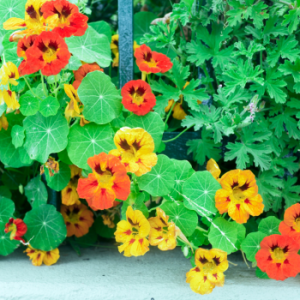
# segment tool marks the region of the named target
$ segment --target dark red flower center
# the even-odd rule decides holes
[[[29,16],[31,19],[37,19],[37,13],[34,8],[32,4],[31,6],[28,6],[26,10],[26,12]]]
[[[144,60],[148,62],[151,62],[152,57],[152,53],[151,52],[148,52],[144,53]]]

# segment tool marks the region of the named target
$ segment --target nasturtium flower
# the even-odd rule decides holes
[[[79,178],[83,178],[82,175],[82,169],[81,169],[74,165],[70,165],[72,166],[69,166],[71,170],[71,178],[68,184],[61,192],[62,204],[67,205],[72,205],[77,204],[78,206],[81,202],[79,200],[79,196],[77,192],[77,190],[78,182]]]
[[[221,177],[220,182],[222,188],[217,191],[215,196],[216,206],[220,213],[221,214],[228,212],[229,216],[239,224],[246,223],[250,215],[254,216],[258,216],[262,213],[264,208],[262,196],[258,194],[258,187],[256,183],[255,176],[250,170],[243,170],[245,171],[239,170],[233,170],[228,172]]]
[[[71,118],[80,117],[82,117],[81,112],[82,114],[83,109],[83,105],[80,100],[76,89],[70,84],[64,84],[64,88],[65,92],[70,99],[70,103],[69,101],[68,103],[65,110],[65,117],[67,120],[69,122]]]
[[[11,240],[15,240],[24,241],[23,237],[27,231],[27,225],[22,221],[24,220],[18,219],[10,218],[8,223],[6,223],[5,228],[5,233],[9,233],[10,231],[10,238]]]
[[[57,248],[53,250],[49,251],[44,251],[32,248],[30,245],[24,252],[25,253],[29,256],[30,260],[32,260],[32,264],[35,266],[41,266],[43,263],[48,266],[52,265],[56,263],[60,257],[59,253],[59,249]]]
[[[43,4],[41,8],[41,12],[43,13],[43,16],[47,21],[49,17],[55,17],[55,27],[53,28],[53,32],[58,33],[62,38],[74,36],[80,36],[84,35],[88,27],[87,23],[88,17],[80,13],[78,7],[74,4],[70,3],[69,1],[63,0],[55,0],[53,1],[49,1]]]
[[[117,225],[117,229],[114,234],[117,242],[122,243],[118,248],[118,249],[121,254],[124,250],[124,256],[128,257],[135,256],[140,256],[144,254],[149,251],[149,241],[147,240],[150,230],[150,226],[149,222],[140,210],[133,210],[131,206],[128,206],[126,213],[126,220],[120,221]]]
[[[88,73],[94,72],[95,71],[99,71],[103,72],[104,71],[97,63],[87,64],[87,63],[83,65],[76,71],[73,71],[75,79],[75,80],[73,83],[73,87],[77,90],[79,87],[82,81]]]
[[[218,180],[220,176],[221,172],[221,171],[218,164],[217,163],[212,157],[207,163],[206,168],[206,170],[210,172],[216,180]]]
[[[139,67],[140,71],[144,72],[148,74],[153,73],[164,73],[171,69],[173,65],[170,59],[165,55],[164,54],[153,51],[147,46],[144,43],[142,46],[138,47],[135,51],[134,55],[136,59],[137,66]]]
[[[93,212],[88,209],[84,204],[75,204],[70,206],[62,205],[61,208],[61,213],[64,219],[67,229],[67,236],[69,237],[74,235],[77,237],[81,237],[88,233],[89,232],[89,228],[93,225],[94,221],[93,216]]]
[[[13,63],[12,62],[8,62],[3,64],[0,70],[0,84],[2,85],[6,85],[11,84],[15,86],[19,85],[17,84],[19,83],[15,80],[19,79],[19,74],[17,66]]]
[[[51,177],[52,177],[57,173],[59,172],[59,162],[55,160],[56,159],[50,156],[49,157],[46,162],[42,166],[41,164],[40,171],[40,175],[44,174],[45,170],[45,168],[48,169],[49,175]]]
[[[2,128],[5,130],[7,130],[9,125],[9,124],[6,117],[4,113],[0,116],[0,130],[1,132]]]
[[[154,142],[152,136],[148,132],[141,128],[136,128],[132,129],[127,127],[123,127],[115,134],[114,141],[117,149],[111,150],[109,153],[119,158],[126,167],[127,172],[131,172],[138,176],[140,176],[150,171],[157,163],[157,157],[155,153],[153,153],[154,149]]]
[[[155,96],[152,92],[151,88],[149,84],[142,80],[132,80],[125,84],[121,91],[122,97],[122,103],[126,109],[130,111],[139,116],[145,115],[150,112],[155,105],[156,104],[156,100]]]
[[[186,275],[187,277],[186,282],[190,284],[190,286],[193,291],[202,295],[211,293],[215,286],[223,286],[224,284],[225,277],[223,273],[228,269],[227,253],[218,249],[214,249],[208,250],[200,248],[195,252],[195,261],[196,267],[192,268]]]
[[[84,198],[94,210],[101,210],[113,207],[115,199],[126,200],[130,193],[130,179],[127,174],[125,166],[120,161],[117,157],[102,152],[98,155],[89,158],[87,162],[93,172],[88,175],[88,178],[83,178],[79,179],[77,190],[80,198]]]
[[[284,216],[284,220],[280,223],[279,230],[282,235],[287,235],[292,237],[299,245],[299,249],[300,247],[300,203],[297,203],[288,208],[285,212]]]
[[[115,224],[109,215],[101,215],[101,216],[103,220],[103,224],[107,226],[109,228],[115,228]]]
[[[20,57],[24,58],[20,64],[18,68],[20,74],[32,73],[36,72],[36,68],[29,63],[28,65],[27,60],[27,56],[26,54],[27,50],[31,48],[32,47],[37,36],[38,35],[30,35],[32,36],[25,37],[19,40],[17,46],[17,55]]]
[[[41,69],[42,74],[48,76],[53,75],[57,75],[68,63],[71,56],[68,47],[63,38],[56,33],[52,31],[45,31],[35,38],[35,41],[32,47],[31,47],[26,51],[27,61],[27,65],[32,64],[34,65],[34,67],[22,70],[22,74],[20,71],[20,75],[24,75],[33,73]]]
[[[169,218],[161,208],[157,208],[156,211],[157,216],[155,217],[149,218],[149,222],[151,227],[149,235],[149,241],[150,245],[154,246],[158,246],[159,249],[163,251],[172,250],[176,247],[176,227],[174,223],[172,222],[168,222]]]
[[[4,102],[6,103],[7,107],[7,113],[11,112],[15,110],[19,109],[20,105],[16,98],[16,93],[11,91],[12,90],[0,90],[0,105]]]
[[[298,253],[300,246],[289,236],[283,236],[275,234],[274,235],[268,236],[263,239],[260,245],[261,249],[257,252],[255,258],[257,262],[257,266],[271,278],[278,280],[284,280],[290,277],[295,277],[300,271],[300,256]]]

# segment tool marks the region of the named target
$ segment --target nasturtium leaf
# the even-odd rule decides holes
[[[21,113],[25,116],[28,116],[35,115],[38,111],[40,107],[40,100],[35,97],[30,93],[26,93],[20,97],[19,104],[20,102],[20,109]]]
[[[72,165],[73,164],[70,159],[68,155],[67,149],[62,150],[64,151],[58,153],[59,160],[68,165]]]
[[[65,67],[66,69],[75,71],[79,69],[82,65],[81,61],[77,58],[75,56],[71,56],[71,57],[67,66]]]
[[[98,34],[103,34],[107,37],[109,42],[111,41],[111,35],[112,37],[111,29],[110,25],[107,22],[103,21],[99,21],[95,22],[89,23],[89,26],[93,28]]]
[[[49,205],[45,204],[33,209],[26,213],[24,220],[28,228],[25,238],[30,241],[31,246],[36,249],[39,249],[44,251],[48,251],[52,250],[56,248],[63,242],[67,235],[67,230],[62,216],[56,209],[53,205]]]
[[[235,225],[220,217],[212,221],[209,234],[208,233],[208,238],[213,248],[221,249],[221,250],[225,251],[229,254],[238,250],[238,249],[235,245],[237,241],[238,234],[237,229]]]
[[[54,173],[54,176],[50,176],[49,173],[49,172],[45,167],[45,176],[47,181],[47,185],[52,189],[56,191],[60,191],[65,188],[68,184],[70,180],[71,176],[71,171],[68,165],[62,162],[59,162],[59,169],[58,173]]]
[[[26,118],[23,123],[26,133],[26,137],[24,146],[31,159],[34,159],[42,163],[46,162],[50,154],[59,152],[65,149],[68,142],[67,137],[69,130],[68,124],[66,119],[59,113],[55,116],[45,117],[38,113],[36,115],[32,116]]]
[[[142,128],[148,132],[152,137],[154,141],[155,146],[155,150],[156,152],[161,143],[163,134],[164,132],[165,125],[161,118],[158,114],[154,112],[151,112],[143,116],[132,115],[127,118],[125,122],[125,126],[133,128],[137,127]]]
[[[142,212],[147,219],[149,216],[148,208],[147,207],[144,202],[149,196],[150,195],[145,192],[140,192],[142,193],[131,193],[127,200],[124,202],[123,203],[121,209],[121,213],[122,219],[126,220],[126,213],[128,206],[130,206],[134,209],[132,210],[138,210]]]
[[[13,215],[15,210],[15,205],[13,201],[5,197],[0,196],[0,227],[3,223],[5,225]]]
[[[143,37],[145,33],[149,33],[151,32],[150,27],[151,23],[155,18],[156,20],[156,15],[150,12],[139,12],[134,15],[134,39],[139,45],[140,43],[140,41]]]
[[[190,177],[183,185],[182,192],[184,199],[184,205],[188,208],[194,210],[201,216],[209,216],[214,214],[218,211],[215,206],[215,194],[217,190],[221,188],[221,186],[216,179],[212,176],[210,172],[206,171],[200,171],[202,172],[197,172]]]
[[[40,103],[40,107],[39,110],[41,114],[45,117],[56,115],[57,112],[60,106],[58,101],[56,98],[49,96]]]
[[[24,10],[27,0],[17,0],[19,1],[11,0],[1,0],[0,5],[0,9],[1,13],[0,17],[1,29],[3,24],[3,23],[9,19],[14,17],[17,18],[24,18]]]
[[[184,207],[185,206],[181,203],[171,202],[164,202],[160,207],[166,214],[166,215],[170,217],[169,220],[174,222],[176,226],[178,226],[182,232],[185,236],[191,236],[195,230],[198,223],[198,218],[196,213]]]
[[[190,243],[196,247],[202,246],[204,244],[208,245],[207,244],[207,238],[204,234],[204,232],[199,230],[196,227],[196,229],[192,235],[189,238]]]
[[[255,275],[259,278],[262,279],[270,279],[268,275],[266,275],[268,274],[264,272],[258,267],[256,267]]]
[[[99,66],[103,67],[107,67],[110,65],[111,59],[110,41],[108,39],[104,34],[98,34],[92,27],[88,27],[88,28],[83,36],[74,36],[66,39],[67,44],[70,52],[78,59],[87,63],[92,63],[96,62]]]
[[[23,59],[23,58],[18,56],[17,53],[17,45],[16,43],[12,43],[15,44],[13,48],[5,49],[4,50],[4,55],[6,60],[11,62],[15,64],[18,68]]]
[[[120,220],[119,216],[117,215],[115,215],[113,222],[115,223],[115,227],[114,228],[110,228],[106,225],[103,223],[103,219],[101,215],[96,218],[94,225],[96,229],[97,234],[102,237],[105,238],[114,238],[114,232],[116,231],[117,225],[117,224]]]
[[[249,234],[248,234],[245,240],[242,242],[241,247],[242,251],[246,254],[248,260],[252,262],[256,261],[255,260],[255,256],[257,252],[260,248],[260,244],[261,242],[267,235],[261,232],[253,232]]]
[[[0,185],[0,198],[3,197],[5,198],[9,198],[9,200],[12,196],[12,194],[10,190],[6,185],[2,185],[1,187]]]
[[[237,231],[237,240],[235,244],[236,248],[240,250],[241,244],[244,240],[246,235],[246,229],[244,225],[243,225],[235,222],[231,223],[236,227]]]
[[[12,143],[15,147],[16,148],[21,147],[23,144],[25,136],[24,132],[24,128],[23,127],[18,125],[14,125],[11,131]]]
[[[10,233],[6,233],[4,232],[5,228],[5,224],[4,223],[0,223],[0,255],[5,256],[9,255],[10,254],[17,248],[20,243],[19,241],[15,240],[10,240]]]
[[[74,125],[70,130],[68,140],[68,144],[67,151],[70,159],[74,164],[83,169],[88,169],[87,159],[93,156],[102,152],[108,153],[112,149],[116,148],[113,142],[113,131],[110,125],[99,125],[91,123],[82,127],[79,125]]]
[[[273,216],[269,216],[269,217],[262,219],[260,223],[259,222],[258,230],[263,233],[267,235],[278,234],[280,234],[279,229],[278,230],[281,220]]]
[[[175,200],[182,200],[184,199],[182,193],[182,188],[187,179],[191,177],[195,172],[189,162],[184,160],[182,161],[174,159],[170,160],[174,163],[175,169],[175,184],[173,189],[168,196]]]
[[[27,198],[29,203],[31,204],[32,208],[35,208],[47,203],[48,194],[47,191],[45,184],[41,181],[41,177],[39,174],[38,176],[30,180],[26,186],[25,187],[25,194]]]
[[[165,155],[158,155],[158,159],[157,164],[153,167],[151,171],[137,178],[138,184],[140,189],[145,191],[154,196],[163,196],[169,194],[174,187],[175,169],[174,163]]]
[[[96,230],[94,223],[92,227],[89,228],[89,232],[83,236],[79,238],[75,237],[74,238],[74,242],[80,247],[85,248],[93,246],[96,244],[98,238]],[[115,235],[111,236],[114,237],[114,236]],[[115,231],[115,228],[114,229]],[[72,240],[72,237],[71,238]]]
[[[100,124],[105,124],[110,122],[114,119],[119,116],[122,110],[121,96],[119,92],[111,81],[110,77],[99,71],[95,71],[90,73],[83,79],[81,84],[78,90],[78,94],[81,101],[84,105],[83,116],[88,120],[95,123]]]
[[[0,106],[0,114],[2,117],[2,114],[6,111],[7,107],[6,103],[4,101]]]

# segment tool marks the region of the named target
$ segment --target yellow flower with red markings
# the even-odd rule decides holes
[[[127,127],[123,127],[115,134],[114,141],[117,149],[109,151],[109,153],[119,158],[126,168],[127,172],[131,172],[138,176],[140,176],[150,171],[152,167],[156,166],[157,161],[157,157],[155,153],[153,153],[154,149],[154,142],[152,136],[148,132],[141,128],[136,128],[132,129]]]
[[[18,219],[10,218],[8,223],[6,223],[5,228],[5,233],[11,233],[10,236],[10,240],[17,240],[25,242],[23,238],[22,238],[25,234],[27,231],[27,225],[22,221],[24,220]]]
[[[36,266],[41,266],[43,263],[48,266],[52,265],[56,263],[60,257],[59,253],[59,249],[57,248],[53,250],[49,251],[44,251],[32,248],[30,245],[29,247],[23,252],[27,254],[32,262],[33,265]]]
[[[192,268],[186,275],[187,277],[186,282],[190,284],[190,286],[193,291],[202,295],[211,293],[213,289],[217,286],[223,286],[224,284],[225,277],[223,273],[228,269],[227,253],[221,250],[217,249],[206,250],[206,249],[199,248],[195,254],[195,261],[196,267]]]
[[[169,218],[161,208],[157,208],[156,211],[157,216],[153,217],[148,220],[150,224],[151,227],[149,235],[149,239],[150,245],[154,246],[158,246],[159,249],[163,251],[172,250],[176,247],[176,236],[177,236],[175,223],[171,222],[168,222]]]
[[[6,85],[11,84],[15,86],[19,85],[17,84],[19,83],[15,80],[19,79],[19,74],[17,66],[14,63],[10,62],[6,62],[8,63],[4,63],[0,70],[0,84],[2,85]]]
[[[124,250],[124,256],[128,257],[135,256],[140,256],[144,254],[149,251],[149,241],[147,240],[150,230],[150,226],[149,222],[145,217],[141,211],[137,210],[134,211],[131,206],[128,206],[126,213],[126,220],[120,221],[117,225],[117,229],[114,234],[117,242],[121,243],[123,244],[117,248],[121,254]]]
[[[0,116],[0,130],[1,132],[2,128],[5,130],[7,130],[9,125],[9,124],[6,117],[4,113]]]
[[[50,155],[46,163],[42,165],[41,164],[40,171],[40,175],[44,174],[45,168],[47,168],[49,172],[49,176],[52,177],[59,172],[59,162],[58,162],[52,157]]]
[[[88,233],[90,228],[93,224],[94,223],[93,214],[84,204],[73,204],[75,205],[68,206],[62,205],[61,209],[61,213],[64,219],[67,229],[67,236],[69,237],[74,235],[77,237],[81,237]]]
[[[218,164],[217,163],[212,157],[207,163],[206,168],[206,170],[210,172],[216,180],[218,180],[220,176],[221,172],[221,171]]]
[[[216,207],[221,214],[228,212],[229,216],[239,224],[246,223],[250,215],[254,216],[258,216],[262,213],[264,208],[262,196],[258,194],[258,187],[256,183],[255,176],[250,170],[232,170],[223,175],[219,182],[221,183],[222,189],[218,190],[215,195]]]
[[[7,108],[6,112],[8,113],[13,111],[19,109],[20,105],[16,98],[16,93],[11,91],[12,90],[0,90],[0,105],[4,103],[2,102],[5,102],[7,106]]]
[[[83,177],[82,176],[82,169],[81,169],[74,165],[70,165],[72,166],[69,166],[71,170],[71,178],[67,186],[63,189],[61,193],[62,199],[62,204],[67,205],[71,205],[78,204],[78,206],[81,202],[79,200],[79,196],[77,192],[78,180]]]
[[[65,92],[70,99],[70,103],[69,101],[65,110],[65,116],[68,122],[69,122],[71,118],[80,117],[83,110],[83,105],[80,100],[76,89],[70,84],[64,84],[64,88]]]

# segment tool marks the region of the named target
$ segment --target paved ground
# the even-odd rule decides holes
[[[116,249],[98,248],[84,249],[80,258],[72,249],[64,246],[61,250],[61,257],[58,264],[50,267],[45,266],[39,267],[33,267],[27,258],[20,250],[7,257],[0,257],[0,300],[103,300],[192,300],[196,299],[219,300],[270,300],[299,299],[300,291],[300,277],[288,279],[284,282],[278,282],[271,280],[262,280],[255,278],[254,269],[249,271],[239,256],[231,256],[230,260],[238,264],[237,268],[232,265],[226,273],[226,280],[224,288],[216,288],[212,294],[204,296],[193,293],[185,282],[185,275],[190,267],[189,261],[185,259],[179,249],[167,252],[163,252],[153,248],[144,257],[134,258],[126,258],[119,254]]]

